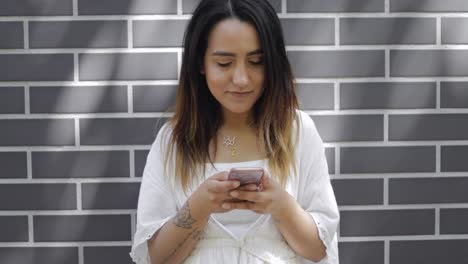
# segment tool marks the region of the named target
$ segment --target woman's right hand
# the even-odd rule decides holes
[[[211,176],[204,181],[199,186],[194,192],[191,197],[191,199],[196,199],[199,204],[204,205],[205,211],[207,214],[216,213],[223,213],[232,210],[223,208],[222,205],[225,201],[232,198],[229,193],[231,191],[239,187],[240,181],[228,181],[228,171],[224,171],[215,174]]]

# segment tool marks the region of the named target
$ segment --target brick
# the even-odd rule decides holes
[[[358,236],[387,236],[410,235],[431,235],[435,234],[435,210],[431,209],[423,209],[419,210],[382,210],[348,211],[340,211],[340,233],[341,237]]]
[[[0,36],[2,36],[2,40],[0,42],[0,49],[21,49],[24,47],[23,32],[23,23],[21,22],[0,22]],[[0,6],[2,5],[1,3]],[[1,10],[0,13],[2,12]]]
[[[392,173],[415,172],[435,172],[436,152],[435,147],[429,146],[415,146],[413,147],[342,147],[341,150],[340,155],[341,165],[340,163],[341,173]]]
[[[193,13],[193,12],[200,1],[201,0],[182,0],[183,2],[183,13],[185,14],[189,13]],[[281,0],[267,0],[277,13],[281,13]]]
[[[28,216],[0,216],[0,233],[2,234],[0,237],[0,242],[28,242]],[[0,259],[1,261],[1,256]]]
[[[468,157],[468,146],[441,146],[441,172],[452,172],[463,171],[468,172],[468,163],[466,157]]]
[[[383,205],[383,179],[333,179],[332,182],[333,190],[334,190],[338,205]]]
[[[72,7],[73,9],[72,0],[35,0],[32,2],[29,0],[2,0],[0,3],[0,16],[46,16],[73,15]]]
[[[436,83],[429,82],[413,83],[389,82],[373,82],[369,83],[340,83],[340,109],[404,109],[436,108]]]
[[[152,143],[160,128],[164,123],[165,118],[101,118],[97,119],[80,119],[80,125],[81,145],[148,145]]]
[[[443,178],[416,178],[394,179],[389,179],[389,204],[423,204],[446,203],[468,203],[468,196],[466,191],[468,188],[468,178],[456,177],[445,177]]]
[[[73,81],[73,54],[2,54],[0,57],[0,81]]]
[[[416,263],[433,264],[445,263],[456,264],[463,264],[468,263],[468,254],[466,254],[466,248],[468,248],[468,240],[464,239],[456,239],[452,240],[442,239],[438,239],[434,240],[401,241],[390,241],[390,264],[412,264]]]
[[[108,20],[104,21],[88,20],[90,21],[42,21],[30,22],[29,27],[29,34],[30,48],[125,48],[128,46],[127,37],[127,21]]]
[[[144,169],[146,162],[147,156],[149,152],[149,150],[136,150],[135,153],[135,176],[138,177],[142,177]]]
[[[442,18],[441,23],[441,40],[443,44],[468,44],[468,36],[466,33],[466,28],[468,28],[468,18]],[[468,4],[467,7],[468,10]]]
[[[88,178],[121,177],[129,177],[130,170],[129,159],[129,155],[128,151],[56,151],[52,152],[32,152],[32,178]]]
[[[92,210],[99,209],[136,209],[140,185],[139,183],[82,183],[82,205],[83,209],[88,209]]]
[[[127,246],[100,246],[98,247],[84,247],[84,264],[100,264],[104,263],[123,264],[131,264],[133,263],[129,255],[130,250],[131,252],[131,247]]]
[[[33,216],[34,228],[34,242],[66,242],[89,241],[131,241],[131,230],[130,215],[68,215],[52,216],[42,215],[40,216]]]
[[[31,113],[103,113],[128,112],[127,86],[73,86],[69,87],[57,86],[38,86],[36,87],[30,87],[30,109]]]
[[[385,73],[385,56],[383,50],[326,50],[321,51],[289,51],[288,55],[293,71],[297,78],[335,78],[358,77],[384,77]]]
[[[440,97],[440,103],[442,108],[468,108],[468,82],[441,82]]]
[[[136,1],[128,0],[79,0],[78,11],[79,15],[141,15],[164,14],[177,14],[177,1],[169,0],[160,0],[156,1],[150,0],[140,0]]]
[[[389,140],[402,140],[400,141],[409,140],[468,140],[468,114],[411,114],[409,115],[389,115]]]
[[[314,1],[294,0],[287,0],[287,12],[290,13],[317,12],[384,12],[384,0],[318,0]]]
[[[185,30],[188,20],[177,20],[143,20],[139,21],[137,20],[133,22],[133,47],[183,47],[183,39]]]
[[[139,86],[133,86],[133,112],[168,112],[170,107],[175,106],[177,87],[172,85],[157,86],[153,85],[143,85]]]
[[[390,9],[391,12],[464,12],[468,11],[468,2],[461,0],[447,0],[443,1],[435,0],[421,0],[417,1],[397,0],[391,0]]]
[[[384,263],[384,241],[366,241],[364,242],[342,242],[338,243],[339,261],[341,263],[351,264],[372,263]]]
[[[26,152],[0,152],[0,168],[2,168],[0,174],[0,179],[13,178],[27,178],[27,157]]]
[[[0,87],[0,114],[22,114],[25,112],[24,91],[24,87]]]
[[[28,264],[46,263],[51,264],[78,264],[78,247],[0,247],[0,263],[11,264],[15,263]]]
[[[76,209],[76,184],[37,184],[29,183],[27,184],[0,184],[0,210],[69,210]]]
[[[468,223],[468,209],[465,208],[461,209],[440,209],[440,234],[468,234],[468,225],[461,223]]]
[[[285,18],[281,19],[281,23],[284,35],[286,45],[333,45],[335,42],[334,23],[334,19],[325,18],[309,19],[305,19]],[[304,34],[305,31],[308,34]]]
[[[312,117],[316,124],[318,131],[321,136],[323,141],[329,142],[352,141],[378,141],[383,140],[383,115],[331,115],[319,116],[317,115]]]
[[[74,145],[75,140],[74,137],[74,121],[71,119],[10,119],[8,120],[0,120],[0,127],[2,128],[0,131],[0,146],[44,146],[48,145],[53,146],[59,146]]]
[[[390,50],[390,76],[395,77],[429,77],[442,76],[455,77],[459,76],[462,77],[468,75],[468,67],[466,67],[466,62],[468,59],[468,50]]]
[[[340,21],[340,45],[378,45],[401,44],[436,44],[436,18],[342,18]]]
[[[91,53],[79,55],[79,75],[81,81],[116,80],[134,80],[177,79],[177,53],[103,53],[101,54]]]
[[[334,110],[334,85],[331,83],[302,83],[300,84],[296,84],[296,94],[301,105],[301,109],[306,110]]]
[[[325,148],[325,154],[327,161],[328,168],[329,174],[335,174],[335,149],[333,148]]]

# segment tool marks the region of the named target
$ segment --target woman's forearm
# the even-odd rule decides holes
[[[189,198],[182,208],[179,211],[176,216],[164,225],[148,242],[148,250],[151,261],[152,264],[165,264],[182,263],[190,254],[202,235],[208,220],[209,214],[202,205],[198,204],[195,199]]]
[[[326,256],[326,249],[319,236],[318,233],[317,227],[311,216],[298,204],[292,196],[288,195],[288,201],[289,205],[279,214],[272,217],[274,220],[276,226],[292,249],[298,254],[307,259],[317,262]]]

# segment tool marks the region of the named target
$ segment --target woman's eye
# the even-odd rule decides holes
[[[256,61],[251,61],[251,63],[255,65],[259,65],[263,64],[263,59]]]
[[[230,62],[226,63],[217,63],[218,65],[222,67],[226,67],[230,65],[232,63]]]

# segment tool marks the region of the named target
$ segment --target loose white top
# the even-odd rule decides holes
[[[292,250],[276,227],[270,215],[260,214],[245,210],[234,210],[223,214],[212,214],[209,219],[203,236],[184,263],[189,264],[198,264],[239,263],[243,264],[278,263],[315,263],[304,259],[298,255]],[[297,110],[300,121],[298,142],[296,146],[296,157],[297,175],[291,174],[285,189],[313,219],[317,226],[319,236],[326,247],[327,257],[318,263],[325,264],[338,264],[338,254],[336,230],[339,222],[339,213],[330,180],[322,141],[312,120],[306,113]],[[170,177],[165,174],[163,163],[170,131],[167,123],[160,131],[151,147],[143,174],[137,210],[137,227],[132,248],[130,254],[134,262],[141,264],[149,264],[147,242],[157,230],[175,215],[178,209],[182,207],[191,192],[185,195],[180,187],[176,187]],[[246,167],[259,166],[264,167],[268,172],[268,160],[263,160],[232,163],[214,163],[215,167],[209,166],[202,178],[207,178],[219,171],[228,170],[232,167]]]

